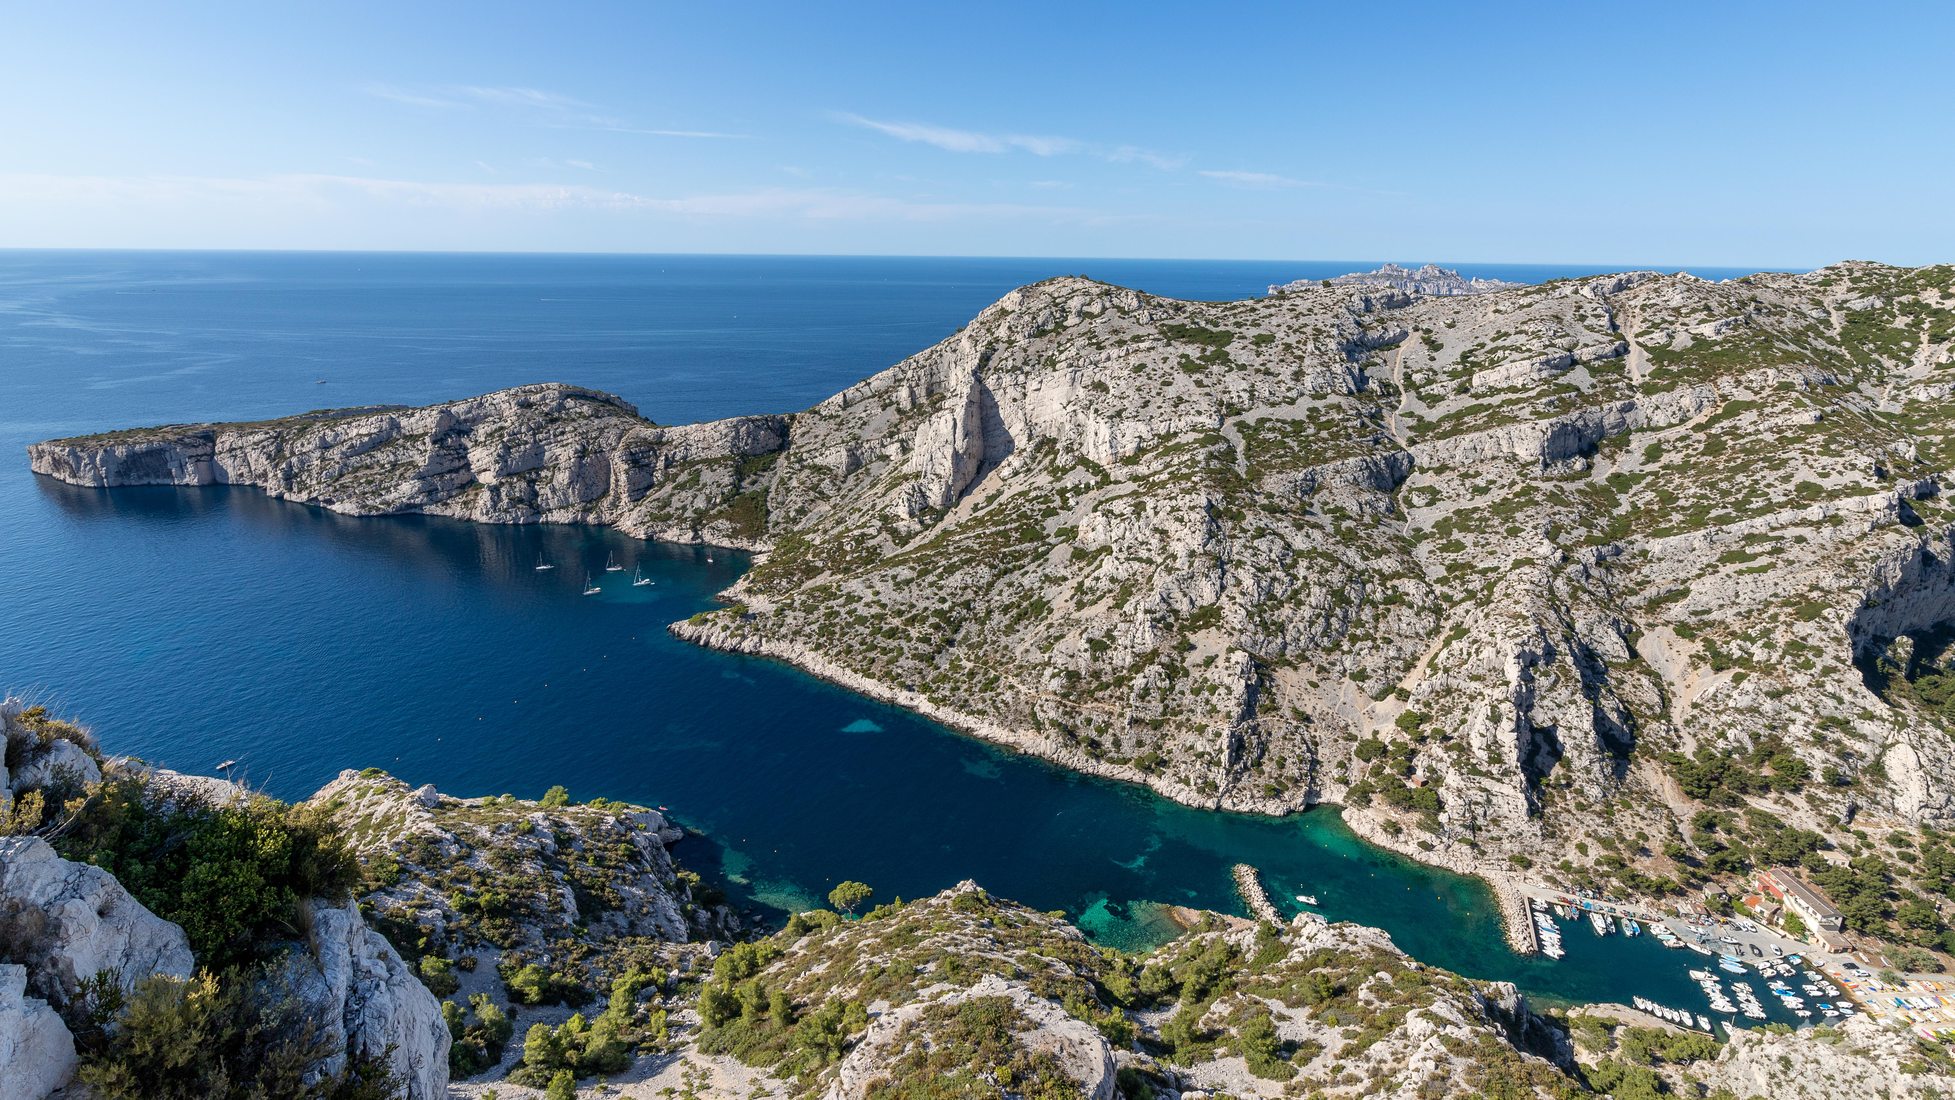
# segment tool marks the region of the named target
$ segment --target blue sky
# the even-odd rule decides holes
[[[325,248],[1295,258],[1808,266],[1848,257],[1915,263],[1955,260],[1955,4],[1270,4],[521,4],[13,3],[0,44],[0,247]]]

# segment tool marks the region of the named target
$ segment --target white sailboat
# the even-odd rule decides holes
[[[601,588],[592,582],[591,574],[587,573],[586,583],[581,594],[585,596],[591,596],[601,593]]]
[[[638,567],[634,569],[633,587],[653,585],[654,581],[642,575],[642,567]]]
[[[537,563],[534,567],[534,571],[547,571],[556,568],[553,564],[547,562],[540,552]]]
[[[622,571],[623,565],[616,563],[614,555],[608,555],[605,570],[607,572],[615,572]]]

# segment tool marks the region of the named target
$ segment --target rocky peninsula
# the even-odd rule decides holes
[[[429,513],[485,522],[605,523],[639,536],[754,548],[761,556],[718,609],[672,628],[698,643],[770,656],[1078,770],[1134,781],[1190,804],[1275,813],[1341,802],[1366,836],[1451,867],[1647,897],[1693,893],[1773,862],[1808,862],[1840,892],[1871,893],[1857,930],[1940,948],[1945,922],[1904,930],[1893,915],[1946,889],[1935,876],[1882,861],[1867,883],[1847,866],[1951,818],[1948,624],[1955,623],[1955,523],[1940,486],[1955,457],[1955,269],[1849,264],[1721,282],[1644,271],[1459,295],[1332,281],[1233,304],[1182,302],[1070,277],[1014,290],[947,339],[801,413],[657,426],[614,396],[544,384],[421,409],[358,408],[252,423],[141,429],[34,445],[33,469],[79,486],[239,484],[349,514]]]

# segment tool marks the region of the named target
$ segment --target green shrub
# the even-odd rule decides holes
[[[216,808],[181,803],[167,811],[151,799],[141,778],[123,777],[105,781],[55,843],[63,857],[103,867],[156,915],[182,926],[199,961],[217,971],[264,958],[274,943],[299,937],[304,923],[300,910],[307,899],[341,900],[359,880],[361,870],[329,815],[322,807],[288,806],[268,798],[252,797],[243,804]]]
[[[339,1075],[308,1083],[307,1074],[318,1060],[333,1052],[315,1022],[274,976],[263,969],[239,970],[216,976],[205,970],[187,981],[159,975],[140,982],[116,1015],[115,1026],[94,1035],[92,1048],[83,1050],[78,1079],[100,1100],[260,1100],[271,1097],[304,1097],[325,1100],[389,1100],[402,1094],[406,1084],[394,1076],[384,1058],[354,1057]]]
[[[514,1024],[486,993],[477,993],[470,998],[468,1011],[452,1001],[443,1001],[442,1012],[452,1038],[449,1058],[451,1073],[458,1078],[472,1076],[498,1064],[513,1033]]]
[[[533,1024],[525,1036],[522,1064],[511,1076],[511,1081],[536,1086],[546,1083],[553,1089],[559,1080],[622,1072],[630,1066],[636,1040],[663,1043],[667,1037],[666,1014],[662,1011],[652,1012],[642,1027],[637,1020],[637,993],[657,981],[657,976],[633,969],[614,981],[606,1010],[592,1020],[576,1013],[556,1028],[542,1023]]]
[[[449,960],[437,955],[428,955],[421,959],[418,968],[419,974],[425,986],[438,998],[445,998],[454,994],[459,987],[459,982],[454,973],[454,966]]]
[[[530,963],[503,974],[504,983],[510,999],[518,1004],[531,1005],[554,1004],[568,1002],[580,1004],[589,1000],[589,992],[568,976],[552,972],[535,963]]]

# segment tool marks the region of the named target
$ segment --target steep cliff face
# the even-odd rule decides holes
[[[383,936],[367,927],[356,904],[309,903],[311,929],[306,948],[289,954],[281,970],[331,1054],[318,1067],[323,1074],[339,1074],[352,1056],[383,1059],[399,1077],[407,1100],[438,1100],[446,1095],[449,1073],[448,1055],[451,1039],[439,1002]]]
[[[277,497],[357,515],[424,513],[487,523],[604,523],[644,536],[750,544],[760,531],[739,509],[729,512],[741,490],[743,460],[771,455],[785,445],[785,418],[762,415],[667,429],[641,419],[634,408],[615,397],[571,386],[541,383],[422,409],[379,407],[321,411],[268,422],[167,427],[40,444],[30,449],[33,470],[80,486],[248,484]]]
[[[563,386],[531,387],[424,410],[358,410],[252,425],[128,433],[35,446],[34,469],[81,484],[233,480],[350,512],[424,511],[492,521],[570,520],[765,549],[725,609],[674,629],[704,644],[772,655],[1070,766],[1138,781],[1190,803],[1274,811],[1332,799],[1423,826],[1438,856],[1489,868],[1599,832],[1627,838],[1641,875],[1677,879],[1705,854],[1684,823],[1698,803],[1676,760],[1778,758],[1784,790],[1748,793],[1788,822],[1816,828],[1855,808],[1900,820],[1945,820],[1955,751],[1945,719],[1904,696],[1870,690],[1854,658],[1949,620],[1949,511],[1938,484],[1955,459],[1955,269],[1843,264],[1805,275],[1762,275],[1723,284],[1643,272],[1440,298],[1375,286],[1302,286],[1257,302],[1184,303],[1072,278],[1015,290],[948,339],[802,413],[674,428],[648,426],[617,400]]]

